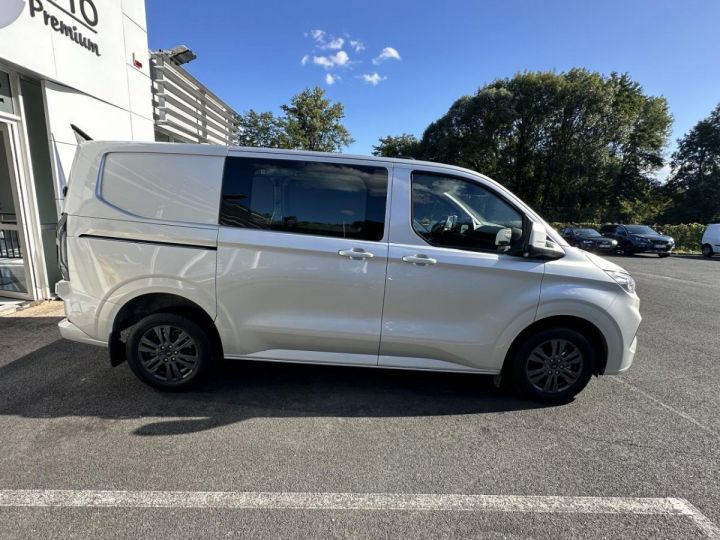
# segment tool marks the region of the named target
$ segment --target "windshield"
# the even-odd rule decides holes
[[[658,233],[650,227],[645,225],[627,225],[626,228],[630,234],[658,235]]]
[[[594,229],[588,228],[584,228],[580,229],[575,229],[575,233],[580,236],[591,237],[598,237],[602,235],[599,232]]]

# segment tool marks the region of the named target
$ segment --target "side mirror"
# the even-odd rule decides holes
[[[499,247],[508,246],[511,244],[512,238],[512,229],[508,228],[503,228],[498,231],[496,235],[495,241],[495,245]]]
[[[566,254],[563,249],[555,244],[555,242],[548,238],[545,226],[540,223],[532,222],[532,227],[529,235],[525,252],[525,257],[539,257],[553,259],[557,259],[562,257]]]

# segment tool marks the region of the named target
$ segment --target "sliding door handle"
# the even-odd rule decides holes
[[[353,248],[349,249],[341,250],[337,253],[341,256],[349,258],[353,260],[361,260],[373,258],[374,254],[366,251],[362,248]]]
[[[436,264],[437,260],[421,253],[416,255],[409,255],[402,257],[403,262],[411,263],[418,266],[423,266]]]

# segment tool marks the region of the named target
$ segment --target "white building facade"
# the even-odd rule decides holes
[[[3,0],[0,15],[0,297],[27,299],[49,298],[58,276],[55,241],[55,230],[67,176],[73,160],[76,144],[75,126],[94,139],[154,141],[153,101],[144,0]]]

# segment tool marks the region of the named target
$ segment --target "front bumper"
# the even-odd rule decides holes
[[[95,339],[86,334],[66,318],[59,322],[58,325],[62,337],[69,340],[96,346],[107,347],[107,342]]]
[[[675,245],[669,246],[652,246],[644,245],[642,246],[634,246],[634,251],[637,253],[671,253]]]
[[[628,348],[623,351],[622,359],[620,365],[616,369],[612,370],[606,370],[604,374],[607,375],[615,375],[623,373],[627,371],[631,366],[633,362],[637,347],[637,336],[635,336],[631,344]]]

